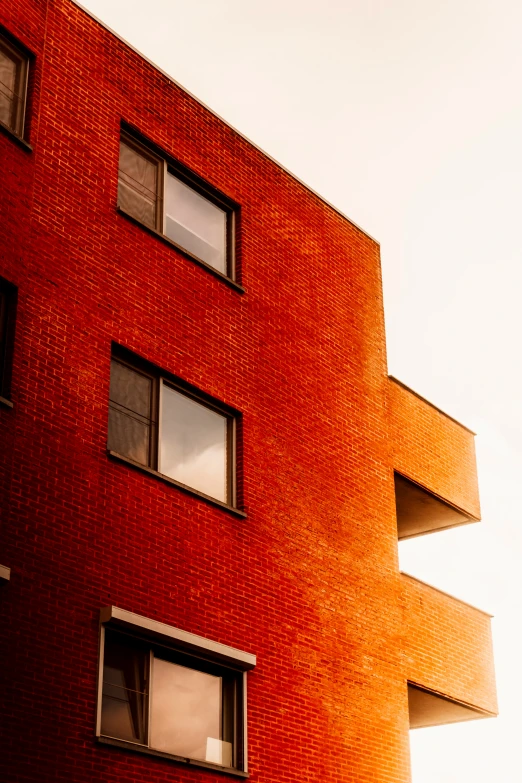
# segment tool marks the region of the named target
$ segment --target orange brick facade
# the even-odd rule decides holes
[[[69,0],[4,0],[0,7],[0,32],[8,33],[31,53],[25,143],[0,133],[0,277],[18,288],[10,405],[0,406],[0,562],[11,569],[11,579],[1,587],[3,723],[0,774],[2,781],[208,782],[228,779],[224,773],[102,745],[95,738],[100,608],[112,605],[256,655],[258,664],[248,675],[248,773],[255,783],[409,783],[408,682],[488,715],[496,712],[489,619],[483,614],[399,573],[394,470],[473,518],[479,517],[472,434],[387,377],[379,245]],[[114,342],[241,413],[237,450],[238,507],[247,516],[232,513],[107,456],[107,426],[111,347]],[[117,211],[119,138],[122,121],[239,206],[236,223],[237,287],[229,285]]]
[[[474,441],[471,432],[426,402],[394,379],[390,378],[389,389],[390,427],[393,455],[393,465],[396,470],[429,489],[433,493],[450,502],[474,519],[480,519],[480,508],[476,478]]]

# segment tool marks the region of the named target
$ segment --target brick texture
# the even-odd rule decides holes
[[[478,491],[474,437],[473,433],[391,377],[388,385],[390,434],[393,467],[400,473],[456,507],[475,519],[480,519],[480,505]]]
[[[404,637],[402,645],[405,653],[405,670],[407,679],[439,693],[447,694],[457,700],[476,706],[493,714],[497,711],[496,691],[494,677],[490,616],[463,602],[452,598],[407,575],[402,573],[404,610]]]
[[[256,654],[259,665],[248,675],[249,770],[255,783],[405,783],[409,782],[408,713],[404,659],[404,584],[398,569],[392,454],[387,415],[389,397],[378,245],[68,0],[2,0],[0,23],[34,53],[29,94],[29,151],[1,133],[0,274],[20,287],[13,376],[13,409],[0,409],[1,507],[0,562],[12,568],[12,581],[1,589],[3,726],[0,753],[0,777],[4,782],[208,783],[224,775],[97,744],[94,733],[100,607],[112,604]],[[248,518],[241,519],[106,456],[111,341],[117,342],[243,413],[239,492]],[[242,295],[116,211],[119,134],[122,119],[241,206],[237,243]],[[416,669],[444,690],[444,678],[429,657],[430,637],[425,635]],[[422,463],[433,490],[445,492],[443,460]],[[437,617],[450,644],[456,617],[442,608]],[[469,623],[469,647],[482,642],[485,629]],[[452,460],[460,460],[459,444],[441,439]],[[413,432],[401,450],[414,453]],[[469,700],[486,698],[479,683]],[[456,695],[467,695],[465,676]],[[417,618],[407,628],[417,634]]]

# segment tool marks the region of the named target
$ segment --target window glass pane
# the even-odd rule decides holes
[[[155,657],[153,669],[151,711],[151,747],[183,757],[209,761],[227,766],[232,766],[232,743],[222,741],[222,678],[217,676],[178,665]]]
[[[103,686],[101,727],[102,734],[120,739],[146,743],[146,680],[148,660],[148,654],[140,649],[135,649],[125,641],[121,643],[117,636],[106,632],[104,659]]]
[[[110,400],[141,416],[150,419],[151,405],[151,379],[133,369],[126,366],[115,360],[111,360],[111,366],[110,389]]]
[[[184,484],[222,501],[227,501],[227,456],[226,452],[227,432],[227,418],[171,388],[163,383],[161,406],[160,463],[159,468],[160,472]]]
[[[151,227],[156,227],[156,214],[158,165],[121,141],[120,148],[118,204],[121,208],[140,221]]]
[[[13,130],[16,130],[16,110],[18,97],[16,92],[19,64],[7,52],[0,48],[0,121],[5,124]]]
[[[151,406],[152,380],[146,376],[112,359],[111,366],[110,399],[109,411],[108,448],[141,464],[148,466],[150,462]]]
[[[165,193],[165,234],[183,248],[220,271],[226,274],[226,213],[207,199],[169,173],[167,177]]]
[[[137,462],[145,466],[149,466],[150,458],[150,425],[132,416],[125,412],[111,406],[109,410],[108,443],[108,449]]]

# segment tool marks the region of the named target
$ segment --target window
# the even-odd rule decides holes
[[[28,70],[28,57],[0,34],[0,122],[15,134],[22,139],[24,132],[24,123]]]
[[[103,741],[145,751],[150,751],[202,766],[218,766],[231,772],[246,773],[246,671],[256,666],[255,656],[115,607],[107,607],[101,611],[102,631],[97,736]]]
[[[229,506],[235,506],[234,456],[235,428],[238,413],[216,402],[209,397],[171,377],[164,377],[158,370],[121,350],[111,360],[108,442],[108,449],[142,466],[150,468],[186,487]]]
[[[12,359],[14,343],[14,333],[17,293],[17,288],[0,277],[0,397],[6,404],[10,397],[11,373]]]
[[[234,277],[233,261],[234,205],[177,163],[168,162],[137,142],[131,136],[123,135],[120,144],[118,203],[120,209],[148,227],[161,233],[192,258],[203,263],[225,276]]]

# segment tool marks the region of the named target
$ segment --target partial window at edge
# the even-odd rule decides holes
[[[13,285],[1,278],[0,279],[0,396],[6,399],[10,399],[11,393],[11,374],[13,350],[17,294],[17,288]]]
[[[155,155],[128,136],[121,138],[119,172],[118,207],[145,225],[158,231],[168,238],[192,258],[199,260],[226,276],[233,278],[233,231],[234,209],[225,200],[207,189],[181,167],[171,165],[165,160]]]
[[[25,54],[4,37],[0,35],[0,122],[17,136],[23,139],[29,59]]]

